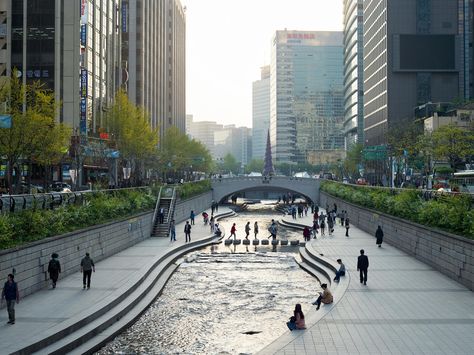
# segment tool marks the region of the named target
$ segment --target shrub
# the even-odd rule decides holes
[[[210,180],[201,180],[203,181],[185,183],[181,185],[177,186],[177,192],[181,199],[187,199],[194,196],[204,193],[211,190],[211,184]]]

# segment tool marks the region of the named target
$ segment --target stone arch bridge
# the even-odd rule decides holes
[[[292,177],[278,176],[276,177],[243,177],[221,178],[213,179],[211,183],[213,191],[213,199],[220,202],[221,201],[236,193],[248,191],[263,191],[280,192],[284,193],[289,192],[298,194],[313,202],[318,203],[319,197],[320,180],[311,178],[298,178]]]

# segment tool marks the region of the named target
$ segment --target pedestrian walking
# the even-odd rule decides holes
[[[215,202],[215,211],[217,214],[218,210],[218,202]]]
[[[233,235],[235,241],[236,237],[236,225],[234,222],[231,228],[229,237],[226,239],[230,239]]]
[[[360,283],[363,283],[365,286],[367,282],[367,275],[368,271],[369,263],[368,257],[364,254],[364,250],[362,248],[360,251],[360,256],[358,257],[357,268],[357,269],[360,273]]]
[[[313,235],[313,239],[317,239],[316,238],[318,232],[319,226],[317,219],[313,221],[313,225],[312,229]]]
[[[192,225],[196,224],[195,223],[195,215],[194,210],[191,210],[190,215],[191,226]]]
[[[215,204],[214,200],[212,200],[211,205],[211,215],[213,215],[215,208]]]
[[[327,284],[323,283],[325,284],[321,284],[321,288],[323,289],[323,292],[319,292],[319,296],[317,300],[311,304],[316,305],[317,305],[316,311],[317,310],[321,309],[320,308],[321,303],[328,304],[332,303],[333,301],[333,296],[329,289],[328,288]]]
[[[334,230],[334,222],[333,217],[328,215],[328,219],[327,223],[328,227],[328,234],[331,236]]]
[[[176,232],[175,221],[173,218],[170,223],[170,240],[171,242],[176,241]]]
[[[162,206],[159,210],[158,215],[159,223],[162,224],[164,223],[164,209]]]
[[[340,266],[338,271],[336,271],[336,274],[334,280],[335,282],[339,282],[341,276],[345,276],[346,269],[344,264],[343,264],[341,259],[337,259],[337,262]]]
[[[246,226],[245,227],[245,232],[246,234],[245,239],[249,240],[248,239],[251,228],[250,227],[250,222],[247,222]]]
[[[340,214],[340,225],[343,226],[344,226],[345,218],[346,218],[346,214],[345,210],[342,210]]]
[[[1,300],[5,299],[6,301],[9,320],[7,323],[12,325],[15,324],[15,311],[14,307],[15,303],[19,303],[19,293],[18,284],[14,280],[14,274],[8,274],[7,282],[5,282],[2,292],[2,296]]]
[[[345,226],[346,232],[345,236],[348,237],[349,237],[349,231],[350,227],[349,218],[346,218],[345,221]]]
[[[59,276],[60,271],[61,273],[61,268],[60,263],[58,259],[58,255],[57,253],[53,253],[49,262],[48,267],[48,272],[52,281],[52,289],[56,288],[56,284]]]
[[[277,236],[277,229],[278,229],[275,221],[273,218],[270,227],[268,229],[269,233],[270,231],[270,236],[267,238],[273,238],[273,240],[276,240]]]
[[[210,232],[212,233],[214,232],[215,220],[212,214],[211,213],[211,217],[209,221],[210,228]]]
[[[379,225],[376,231],[375,235],[376,239],[376,245],[377,243],[378,247],[382,247],[381,246],[383,242],[383,239],[384,235],[383,231],[380,225]]]
[[[324,236],[325,236],[325,222],[324,218],[323,218],[320,223],[320,227],[321,235]]]
[[[186,243],[191,241],[191,228],[192,228],[190,223],[188,222],[190,221],[186,221],[186,223],[184,229],[185,237],[185,241]]]
[[[257,236],[259,232],[259,228],[257,220],[254,224],[254,236],[256,240],[257,238]]]
[[[92,272],[95,272],[95,266],[93,261],[90,257],[90,253],[86,253],[85,257],[81,260],[81,272],[83,275],[83,289],[86,289],[86,279],[87,281],[87,289],[90,289],[91,278]]]

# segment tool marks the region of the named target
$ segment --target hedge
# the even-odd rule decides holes
[[[474,211],[472,207],[472,201],[471,197],[463,194],[436,194],[433,198],[428,200],[424,199],[422,191],[411,189],[404,190],[400,192],[384,188],[369,187],[346,185],[329,181],[323,181],[321,184],[321,190],[329,194],[360,206],[376,210],[391,215],[415,222],[429,227],[436,228],[472,239],[474,239]]]
[[[52,210],[26,210],[19,213],[13,213],[0,215],[0,249],[5,249],[21,245],[26,243],[96,225],[117,219],[133,215],[140,212],[151,210],[156,206],[156,195],[149,190],[123,190],[112,193],[103,192],[85,195],[85,199],[81,205],[65,205]]]
[[[211,190],[211,181],[209,180],[200,180],[202,181],[184,183],[184,184],[176,186],[178,195],[181,199],[187,199],[200,194],[207,192]]]

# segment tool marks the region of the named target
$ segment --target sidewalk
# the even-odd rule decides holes
[[[334,236],[321,237],[311,242],[314,249],[326,257],[335,260],[341,257],[348,270],[350,280],[348,288],[342,299],[337,300],[334,308],[315,325],[304,331],[288,333],[263,350],[262,354],[395,354],[472,354],[474,350],[474,295],[471,291],[428,266],[389,245],[384,242],[380,249],[376,246],[374,237],[352,226],[349,232],[350,237],[345,237],[345,229],[338,224],[335,228]],[[369,259],[368,279],[366,287],[359,283],[359,274],[356,267],[360,248],[364,250]],[[292,220],[290,216],[285,216],[285,220],[312,226],[312,216]],[[309,299],[307,303],[302,305],[305,312],[314,312]]]
[[[92,276],[90,290],[82,290],[82,275],[78,264],[78,273],[64,278],[59,278],[56,289],[45,289],[20,300],[19,304],[15,305],[16,317],[16,325],[5,324],[8,319],[6,309],[2,309],[0,313],[0,335],[1,353],[5,354],[13,352],[36,340],[45,338],[51,331],[53,327],[59,329],[74,320],[83,317],[85,312],[107,299],[112,300],[123,285],[135,282],[145,274],[153,263],[172,249],[184,244],[184,221],[176,226],[177,242],[170,242],[169,238],[150,238],[113,256],[95,264],[96,271]],[[204,226],[200,215],[198,215],[191,234],[192,241],[203,239],[211,235],[209,225]],[[229,211],[228,207],[219,207],[219,215]],[[20,297],[21,295],[21,282],[19,282]]]

